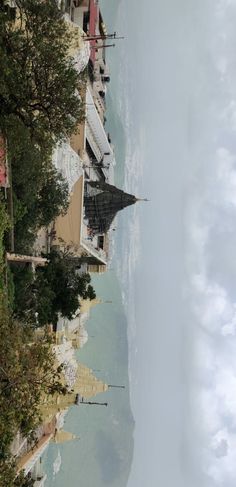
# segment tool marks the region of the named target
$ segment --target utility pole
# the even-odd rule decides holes
[[[105,46],[105,44],[100,46],[94,45],[90,46],[92,50],[93,49],[97,49],[95,50],[100,49],[104,49],[110,47],[115,47],[115,44],[106,44]]]
[[[87,36],[83,36],[83,40],[86,41],[99,40],[114,39],[118,40],[123,39],[125,38],[121,36],[117,36],[116,32],[112,33],[114,34],[100,35],[95,35]]]

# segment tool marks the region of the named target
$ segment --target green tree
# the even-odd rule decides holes
[[[34,487],[35,482],[32,478],[30,474],[29,474],[25,477],[23,472],[21,472],[14,480],[14,482],[13,487]]]
[[[52,167],[47,170],[45,180],[40,189],[38,194],[36,206],[37,219],[39,226],[46,226],[58,216],[65,213],[68,208],[69,202],[69,195],[68,184],[59,172],[54,168]]]
[[[2,196],[0,192],[0,293],[4,286],[4,267],[5,269],[4,261],[4,250],[5,252],[4,246],[3,239],[4,241],[4,236],[9,228],[10,224],[9,223],[9,219],[4,202],[4,201]]]
[[[67,210],[69,199],[68,185],[59,172],[52,166],[51,157],[51,148],[46,146],[41,146],[35,142],[31,135],[29,129],[21,122],[11,115],[8,120],[7,130],[8,150],[8,159],[11,164],[12,174],[14,221],[15,247],[17,252],[26,253],[30,253],[34,241],[38,230],[42,226],[46,226],[60,214]]]
[[[92,300],[96,298],[96,294],[93,287],[89,284],[87,287],[87,289],[84,297],[85,299],[89,299]]]
[[[57,6],[56,0],[48,0],[44,3],[40,0],[16,0],[17,8],[17,17],[16,22],[12,22],[4,7],[4,1],[0,0],[0,121],[3,128],[7,124],[9,115],[15,115],[28,128],[41,145],[45,137],[52,142],[68,136],[74,131],[77,124],[82,118],[84,111],[79,94],[83,85],[82,78],[78,79],[78,74],[74,66],[73,58],[69,56],[71,45],[71,34]]]
[[[17,317],[22,320],[27,320],[35,326],[40,326],[51,323],[56,326],[59,314],[71,320],[80,306],[80,298],[87,299],[94,299],[96,294],[91,284],[91,278],[89,274],[85,274],[79,275],[70,253],[53,250],[47,255],[48,263],[43,267],[38,267],[34,276],[31,269],[28,265],[14,264],[11,268],[13,273],[14,279],[15,306],[14,311]]]
[[[36,288],[37,304],[41,301],[42,288],[49,289],[55,294],[51,302],[51,316],[45,322],[45,314],[43,321],[42,318],[41,307],[38,306],[37,311],[39,314],[38,318],[41,325],[50,322],[56,325],[59,313],[63,316],[69,319],[73,317],[80,305],[79,298],[88,299],[92,299],[96,297],[96,293],[90,283],[91,282],[91,278],[89,274],[85,274],[79,275],[70,252],[67,251],[63,252],[53,249],[47,257],[49,261],[45,267],[38,268],[35,283]]]
[[[28,437],[30,442],[35,442],[34,431],[41,422],[40,406],[43,397],[56,393],[63,394],[67,392],[61,381],[62,366],[56,367],[55,357],[52,351],[52,342],[51,337],[46,331],[39,337],[35,337],[34,330],[23,322],[19,323],[13,319],[7,307],[4,295],[0,293],[0,322],[1,344],[0,367],[0,487],[12,487],[25,484],[14,484],[15,474],[15,462],[10,453],[10,446],[16,432],[20,431],[24,437]]]

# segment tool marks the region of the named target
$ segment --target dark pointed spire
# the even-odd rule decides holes
[[[137,197],[127,193],[113,185],[99,181],[88,181],[86,185],[84,202],[85,206],[85,216],[88,220],[89,227],[96,233],[104,233],[108,231],[117,213],[124,208],[137,202]]]

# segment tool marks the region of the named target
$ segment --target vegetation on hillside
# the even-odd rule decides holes
[[[3,199],[0,193],[0,293],[3,289],[4,285],[4,269],[5,271],[4,254],[5,251],[4,246],[4,236],[6,232],[9,228],[9,219]]]
[[[16,0],[17,14],[0,0],[0,132],[7,138],[8,160],[12,176],[12,194],[6,203],[0,189],[0,329],[1,343],[0,366],[0,487],[31,487],[32,481],[21,474],[16,478],[16,459],[11,456],[11,443],[17,431],[34,442],[34,432],[41,421],[40,412],[40,403],[43,395],[67,392],[60,380],[61,369],[55,369],[55,360],[52,350],[50,336],[45,332],[40,339],[35,340],[35,327],[57,322],[58,314],[71,318],[78,308],[80,297],[92,299],[95,295],[88,275],[78,276],[71,258],[55,251],[47,255],[49,264],[33,273],[30,266],[12,265],[10,270],[5,261],[5,253],[9,246],[7,236],[10,226],[14,232],[15,250],[23,254],[32,253],[34,241],[40,227],[47,226],[60,214],[66,211],[69,197],[67,184],[52,165],[52,154],[58,141],[68,139],[84,116],[84,108],[80,96],[86,81],[84,75],[78,76],[71,55],[71,35],[55,0]],[[12,210],[13,201],[13,218],[11,222],[7,210]]]
[[[68,138],[74,131],[84,116],[84,107],[79,94],[85,90],[86,78],[83,73],[78,75],[71,52],[72,40],[75,34],[69,31],[55,0],[44,2],[37,0],[16,0],[17,8],[15,16],[11,15],[13,10],[6,6],[4,0],[0,0],[0,129],[7,139],[8,157],[12,172],[15,248],[18,252],[31,253],[34,240],[40,226],[46,226],[68,207],[68,187],[62,177],[52,166],[52,154],[57,142]]]
[[[60,379],[61,367],[55,369],[55,358],[52,351],[50,334],[49,336],[46,330],[42,336],[35,341],[34,335],[34,331],[28,324],[16,322],[13,318],[5,302],[3,293],[0,294],[0,322],[1,344],[0,369],[0,484],[9,487],[15,476],[14,463],[14,459],[11,458],[10,447],[15,434],[18,430],[23,436],[27,436],[34,442],[34,431],[41,422],[40,411],[40,405],[43,394],[49,395],[56,393],[66,394],[66,389],[62,384]],[[6,477],[6,469],[8,473],[8,477]]]
[[[22,122],[12,118],[8,125],[8,160],[11,165],[12,173],[13,206],[14,220],[15,250],[20,253],[31,253],[33,244],[40,227],[47,226],[60,214],[65,212],[69,203],[69,198],[68,185],[59,172],[52,166],[51,157],[51,151],[46,147],[36,144],[30,133],[29,129],[24,126]]]
[[[85,274],[79,275],[69,254],[54,249],[47,256],[48,262],[45,266],[37,268],[35,275],[29,266],[13,265],[12,270],[14,276],[15,288],[14,314],[20,319],[26,320],[35,326],[41,326],[49,323],[56,325],[60,313],[65,318],[72,319],[79,307],[80,303],[80,298],[87,299],[94,299],[96,295],[94,290],[90,283],[91,279],[90,274]]]
[[[1,61],[0,80],[0,119],[2,127],[7,127],[10,114],[23,122],[24,126],[30,129],[31,133],[40,145],[46,138],[46,142],[54,142],[70,135],[75,129],[83,114],[83,107],[79,96],[82,80],[78,78],[78,74],[74,66],[73,59],[70,55],[71,43],[71,35],[55,0],[48,0],[44,2],[37,0],[16,0],[17,8],[16,21],[12,21],[9,11],[4,7],[4,0],[0,0],[0,57]]]

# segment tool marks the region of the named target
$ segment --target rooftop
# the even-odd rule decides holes
[[[56,238],[55,243],[60,245],[60,240],[64,241],[66,246],[71,245],[76,247],[80,245],[81,239],[82,224],[83,208],[83,194],[84,178],[82,174],[81,176],[73,186],[69,206],[66,215],[60,215],[56,220],[55,224]]]
[[[96,28],[98,24],[99,16],[99,9],[96,0],[90,0],[90,10],[89,29],[89,35],[93,37],[96,33]],[[90,40],[91,49],[90,58],[93,63],[95,62],[95,58],[96,52],[95,50],[96,42],[97,41],[93,40],[91,42]]]

